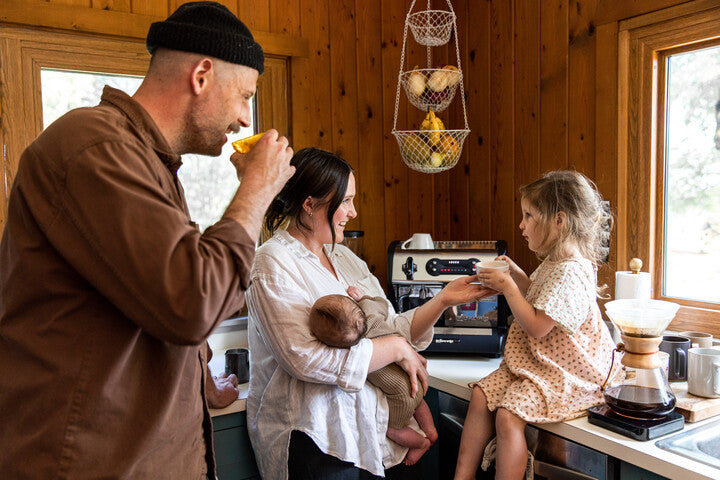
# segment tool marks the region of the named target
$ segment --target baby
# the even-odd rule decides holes
[[[309,320],[312,333],[322,342],[329,346],[339,348],[348,348],[358,343],[362,337],[373,338],[389,335],[396,333],[386,321],[388,309],[386,300],[381,297],[363,296],[360,290],[351,286],[348,290],[350,297],[342,295],[329,295],[319,298],[312,307]],[[384,392],[387,398],[389,409],[389,416],[387,436],[398,444],[410,448],[403,462],[407,465],[414,465],[438,438],[429,407],[423,399],[421,393],[416,394],[414,399],[410,396],[411,388],[409,377],[397,364],[394,363],[368,374],[367,380]],[[426,436],[410,428],[408,424],[413,415]]]

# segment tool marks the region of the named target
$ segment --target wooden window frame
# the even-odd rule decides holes
[[[618,199],[617,246],[618,270],[633,257],[642,258],[652,275],[653,297],[678,303],[682,306],[673,324],[673,329],[694,330],[702,328],[720,335],[720,304],[662,296],[663,266],[664,183],[665,147],[665,61],[669,55],[713,45],[720,43],[720,8],[716,1],[698,0],[620,22],[618,30]]]
[[[41,68],[51,68],[69,70],[112,73],[142,76],[146,74],[150,58],[143,39],[114,39],[86,34],[53,32],[21,27],[0,26],[0,118],[0,142],[2,147],[0,159],[0,233],[4,230],[9,194],[22,152],[43,130],[41,86]],[[290,116],[290,56],[266,54],[265,71],[258,79],[257,110],[260,131],[275,128],[292,140]]]

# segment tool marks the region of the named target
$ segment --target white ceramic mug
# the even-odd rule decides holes
[[[692,348],[688,350],[688,392],[694,395],[709,398],[720,398],[720,350],[709,348]]]
[[[434,249],[434,244],[431,235],[428,233],[415,233],[411,238],[403,242],[401,246],[402,249]]]
[[[707,348],[711,348],[713,345],[713,335],[709,333],[694,331],[686,331],[678,334],[678,335],[689,338],[691,341],[691,347]]]

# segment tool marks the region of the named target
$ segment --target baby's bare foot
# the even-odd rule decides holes
[[[431,444],[430,440],[426,439],[426,440],[422,448],[417,448],[409,449],[407,454],[404,460],[404,464],[408,466],[414,465],[416,463],[420,460],[426,451],[430,448]]]

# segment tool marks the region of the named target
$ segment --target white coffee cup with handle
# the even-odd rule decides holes
[[[401,249],[434,249],[434,244],[431,235],[428,233],[415,233],[411,238],[405,241],[401,245]]]
[[[688,392],[693,395],[710,398],[720,398],[720,350],[709,348],[690,348],[688,351]]]

